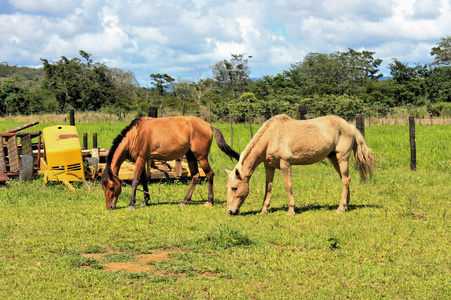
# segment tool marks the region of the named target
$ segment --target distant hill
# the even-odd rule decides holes
[[[23,77],[25,80],[38,81],[44,79],[43,68],[18,67],[14,65],[10,65],[6,62],[1,62],[0,65],[0,78],[8,78],[12,77],[17,76]]]

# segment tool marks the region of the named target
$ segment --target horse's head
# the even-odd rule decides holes
[[[119,181],[113,174],[110,169],[105,169],[105,170],[102,176],[102,187],[104,191],[106,200],[106,208],[109,210],[114,209],[116,205],[119,196],[121,192],[121,185]]]
[[[231,171],[227,171],[229,175],[228,181],[227,204],[227,210],[229,214],[234,215],[239,214],[239,210],[242,204],[248,195],[249,193],[249,180],[237,166]]]

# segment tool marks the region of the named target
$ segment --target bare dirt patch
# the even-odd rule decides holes
[[[154,262],[167,260],[171,260],[170,254],[176,253],[180,253],[182,252],[171,248],[171,250],[158,250],[151,254],[144,254],[136,255],[134,261],[122,262],[106,262],[105,257],[110,254],[120,254],[121,252],[114,251],[110,251],[106,253],[90,253],[82,254],[83,257],[96,259],[101,262],[104,267],[104,271],[107,272],[125,271],[126,272],[146,272],[159,273],[153,265],[149,264],[150,262]]]

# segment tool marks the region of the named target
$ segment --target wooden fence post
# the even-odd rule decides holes
[[[75,120],[74,113],[74,109],[70,109],[70,124],[71,126],[75,126]]]
[[[300,105],[298,106],[297,107],[297,119],[300,120],[307,120],[309,119],[307,110],[307,106],[305,105]]]
[[[83,148],[84,150],[88,149],[88,142],[87,133],[83,133]]]
[[[148,117],[157,118],[158,118],[158,107],[154,106],[150,106],[149,108]]]
[[[233,150],[233,137],[234,139],[233,132],[232,116],[231,108],[231,106],[229,103],[229,116],[230,120],[231,132],[231,147]]]
[[[92,140],[93,138],[93,148],[98,148],[97,143],[97,133],[93,133]]]
[[[415,131],[415,119],[412,115],[410,118],[409,116],[409,123],[410,135],[409,133],[410,141],[411,157],[411,161],[410,166],[412,171],[415,171],[416,169],[416,150]]]
[[[356,115],[356,127],[361,133],[365,138],[365,128],[364,115]]]
[[[250,128],[251,138],[252,140],[253,136],[252,123],[250,111],[250,107],[249,104],[247,108],[248,110],[248,119]]]
[[[364,138],[365,136],[365,130],[364,115],[356,115],[356,127],[363,136]],[[357,163],[355,166],[355,170],[359,170],[359,166]]]

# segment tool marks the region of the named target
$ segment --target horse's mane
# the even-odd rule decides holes
[[[259,141],[263,134],[268,128],[271,125],[278,122],[280,123],[284,123],[293,119],[284,114],[282,114],[273,117],[266,121],[253,137],[242,153],[240,157],[240,163],[245,160],[251,151]]]
[[[110,148],[109,153],[107,159],[107,165],[110,165],[112,161],[114,155],[118,147],[129,131],[136,126],[141,122],[141,118],[136,118],[125,128],[122,131],[113,141],[112,147]]]
[[[102,179],[102,184],[106,184],[108,179],[112,177],[113,175],[111,168],[111,163],[115,153],[118,147],[121,143],[125,137],[127,133],[141,122],[141,118],[136,118],[125,128],[124,128],[121,132],[113,141],[112,145],[110,149],[107,157],[105,169],[104,168]]]

